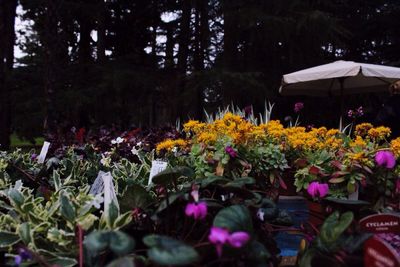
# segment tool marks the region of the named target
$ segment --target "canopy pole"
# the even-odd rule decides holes
[[[345,78],[343,77],[339,77],[341,78],[338,78],[340,85],[340,113],[342,117],[345,115],[344,112],[344,83]]]

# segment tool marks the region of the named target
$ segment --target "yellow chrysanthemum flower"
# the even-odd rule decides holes
[[[400,137],[397,138],[392,140],[390,144],[390,147],[392,151],[396,156],[396,157],[400,157]]]

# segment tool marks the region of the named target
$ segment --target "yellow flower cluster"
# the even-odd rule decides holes
[[[390,136],[391,132],[390,128],[382,126],[380,126],[378,127],[369,129],[368,132],[368,137],[375,140],[383,140],[388,137]]]
[[[245,144],[257,140],[266,136],[265,131],[265,126],[257,126],[251,123],[238,115],[230,113],[226,113],[221,119],[217,119],[212,123],[201,123],[198,121],[194,121],[192,120],[185,124],[184,125],[184,131],[188,133],[190,132],[194,134],[197,142],[202,143],[209,144],[213,144],[219,139],[224,139],[229,138],[233,143],[238,144]]]
[[[397,156],[395,157],[400,157],[400,137],[399,137],[395,139],[394,139],[391,141],[390,145],[392,152]]]
[[[362,151],[363,152],[359,152],[349,153],[347,154],[347,158],[351,160],[352,161],[356,161],[363,164],[367,164],[369,161],[369,159],[367,155]]]
[[[367,146],[367,142],[359,135],[357,135],[355,139],[350,142],[350,147],[358,147],[363,148]]]
[[[171,140],[173,139],[167,139],[162,142],[157,144],[156,149],[157,153],[159,153],[162,151],[172,151],[175,147],[180,148],[184,148],[187,146],[187,142],[185,140],[181,139]]]
[[[368,133],[368,131],[374,126],[370,123],[363,123],[356,125],[355,131],[355,135],[357,136],[366,137]]]
[[[231,142],[236,145],[257,145],[267,141],[280,145],[282,149],[287,150],[296,149],[294,150],[309,151],[322,149],[331,150],[346,149],[347,146],[357,152],[350,152],[348,157],[350,160],[361,161],[366,156],[359,153],[360,149],[365,149],[370,142],[379,142],[389,137],[391,132],[390,128],[382,126],[376,127],[369,123],[361,123],[355,127],[354,138],[347,141],[338,129],[327,129],[326,127],[314,128],[309,130],[304,127],[290,127],[286,128],[281,124],[279,120],[272,120],[265,124],[256,125],[238,115],[228,112],[222,117],[210,123],[205,123],[195,120],[191,120],[184,124],[184,131],[191,134],[190,136],[195,143],[200,143],[213,146],[220,140],[227,143]],[[175,147],[184,147],[188,145],[183,139],[174,140],[168,139],[157,145],[157,153],[163,150],[170,151]],[[400,157],[400,138],[392,141],[391,146],[392,150]]]

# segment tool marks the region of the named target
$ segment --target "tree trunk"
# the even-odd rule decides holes
[[[174,96],[175,102],[173,106],[173,116],[175,116],[175,119],[183,117],[185,114],[185,108],[179,108],[177,107],[181,107],[185,101],[183,94],[185,90],[186,83],[185,82],[186,78],[186,74],[188,66],[188,61],[191,31],[190,28],[192,9],[192,1],[186,0],[180,0],[181,5],[182,15],[180,19],[179,26],[179,31],[178,40],[179,48],[177,58],[178,59],[177,66],[177,87],[174,91]]]
[[[203,72],[205,68],[205,62],[206,52],[208,48],[209,42],[209,25],[208,21],[209,15],[209,8],[208,1],[202,0],[196,0],[195,30],[194,52],[193,65],[195,72]],[[193,105],[192,112],[193,116],[197,119],[202,119],[203,111],[204,89],[204,85],[199,84],[195,87],[194,100],[193,98],[194,103]]]
[[[106,59],[105,51],[106,49],[106,44],[105,46],[106,40],[106,21],[105,23],[106,17],[106,8],[104,0],[99,0],[98,8],[97,21],[97,61],[100,63],[104,63]]]
[[[91,37],[90,35],[92,30],[90,21],[88,17],[89,16],[84,13],[83,12],[82,16],[79,21],[80,26],[80,30],[79,51],[79,59],[81,63],[85,65],[91,62],[91,47],[90,45]]]
[[[11,85],[9,81],[10,74],[13,67],[15,35],[15,21],[17,1],[15,0],[0,0],[0,73],[0,150],[8,150],[10,145],[11,123],[10,101]]]
[[[46,99],[46,112],[44,124],[44,132],[48,134],[55,133],[57,123],[55,103],[56,84],[58,71],[58,64],[61,64],[57,60],[57,47],[59,39],[58,32],[58,21],[57,10],[58,0],[47,0],[45,4],[46,4],[45,25],[44,40],[44,44],[46,48],[45,53],[45,81],[44,83]]]

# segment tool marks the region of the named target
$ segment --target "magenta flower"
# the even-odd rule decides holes
[[[294,108],[295,113],[299,113],[304,107],[304,103],[300,102],[296,102],[298,103],[295,103]]]
[[[314,199],[314,197],[318,197],[322,198],[325,197],[328,193],[329,192],[329,188],[328,184],[324,183],[325,184],[321,184],[318,182],[313,182],[308,186],[307,191]]]
[[[195,220],[200,220],[205,218],[207,214],[207,206],[205,202],[200,202],[198,203],[188,203],[186,207],[185,212],[186,216],[190,217],[193,216]]]
[[[240,248],[246,244],[250,239],[250,235],[247,233],[242,231],[234,232],[231,235],[226,229],[213,226],[208,237],[209,241],[213,244],[215,245],[217,252],[218,256],[221,258],[223,245],[228,244],[232,247],[236,248]]]
[[[225,152],[230,155],[231,158],[233,158],[237,157],[237,153],[231,146],[227,146],[225,149]]]
[[[225,229],[213,226],[208,237],[209,241],[213,244],[215,245],[217,252],[218,256],[221,258],[223,245],[227,242],[230,236],[228,231]]]
[[[388,169],[392,169],[395,165],[396,163],[396,159],[394,155],[391,151],[378,151],[375,156],[375,160],[378,165],[384,167]]]
[[[236,248],[240,248],[248,242],[250,238],[250,236],[248,233],[244,232],[233,232],[229,237],[228,241],[231,246]]]

